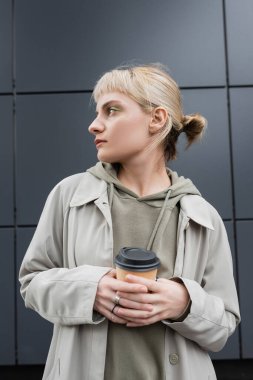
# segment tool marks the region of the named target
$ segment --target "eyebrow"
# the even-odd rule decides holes
[[[107,108],[109,104],[110,105],[112,103],[119,103],[120,105],[122,104],[121,101],[112,99],[113,100],[110,100],[104,103],[101,107],[103,110]],[[98,113],[98,111],[96,108],[96,113]]]

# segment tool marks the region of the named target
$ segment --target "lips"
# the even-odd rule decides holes
[[[95,139],[95,144],[97,147],[101,144],[106,142],[106,140],[99,139]]]

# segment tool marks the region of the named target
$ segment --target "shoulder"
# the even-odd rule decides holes
[[[186,195],[180,200],[180,205],[183,213],[189,218],[201,225],[212,230],[216,229],[218,224],[223,223],[221,217],[216,209],[206,200],[202,196],[196,195]]]
[[[78,173],[67,177],[63,179],[55,185],[55,189],[59,189],[62,192],[70,192],[75,190],[82,181],[88,181],[90,180],[89,176],[90,177],[89,173],[85,172],[81,172],[83,173]]]
[[[51,193],[56,193],[60,194],[64,196],[64,195],[73,193],[80,183],[85,178],[86,174],[86,173],[82,172],[84,173],[78,173],[67,177],[63,179],[55,185],[51,191]]]
[[[49,198],[53,198],[66,206],[69,206],[73,200],[81,197],[85,199],[90,196],[96,194],[101,187],[102,180],[98,179],[88,172],[81,173],[75,174],[65,178],[55,185],[55,186],[49,194]]]

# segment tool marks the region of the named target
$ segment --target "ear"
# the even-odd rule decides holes
[[[156,107],[152,112],[151,116],[151,120],[149,126],[149,131],[152,135],[153,134],[159,133],[164,126],[168,118],[168,114],[167,110],[163,107]]]

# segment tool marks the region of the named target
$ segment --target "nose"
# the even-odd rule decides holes
[[[96,135],[99,133],[103,132],[104,128],[104,126],[102,122],[98,118],[98,116],[90,125],[88,128],[88,130],[91,134]]]

